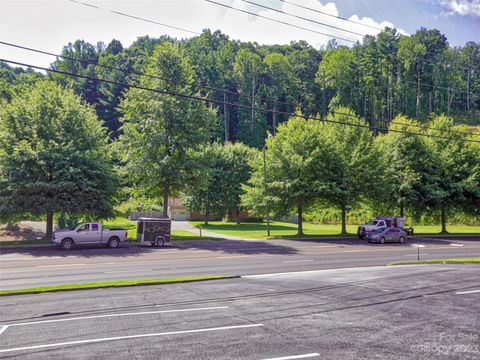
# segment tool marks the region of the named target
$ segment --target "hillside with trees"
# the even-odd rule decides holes
[[[166,215],[168,197],[182,196],[192,209],[209,213],[224,214],[246,209],[257,216],[297,214],[313,218],[327,208],[337,213],[344,232],[349,215],[363,208],[370,214],[381,209],[421,219],[425,215],[446,223],[452,216],[459,221],[477,218],[480,207],[480,133],[480,43],[469,42],[461,47],[450,47],[446,37],[437,30],[421,29],[410,36],[401,35],[394,29],[387,29],[350,47],[340,46],[332,39],[325,48],[315,49],[303,40],[286,45],[262,45],[233,40],[219,31],[204,30],[201,35],[187,39],[140,37],[127,48],[118,41],[91,44],[79,39],[66,45],[45,74],[0,63],[0,104],[4,110],[0,114],[0,180],[1,216],[29,213],[24,200],[12,201],[14,192],[25,199],[44,195],[27,191],[30,187],[46,189],[51,202],[40,202],[32,212],[93,214],[95,209],[104,209],[107,217],[119,195],[122,203],[134,202],[138,208],[157,203]],[[87,165],[93,173],[85,172],[84,187],[98,193],[100,203],[94,209],[80,204],[78,208],[56,200],[56,185],[68,192],[70,177]],[[13,125],[28,107],[38,107],[38,114],[27,113],[31,134],[43,144],[41,149],[33,146],[25,130]],[[69,172],[56,174],[50,167],[59,146],[68,150]],[[39,127],[44,115],[58,134],[52,141]],[[93,136],[99,143],[69,141],[65,126],[75,127],[71,135],[86,139]],[[52,95],[46,103],[55,102],[50,111],[38,103],[43,88]],[[26,159],[37,163],[39,177],[24,174],[29,168]],[[85,125],[75,117],[68,117],[61,111],[74,111],[85,115]],[[85,151],[92,156],[81,161],[77,153]],[[124,190],[112,189],[120,178]],[[66,180],[57,184],[58,176]]]

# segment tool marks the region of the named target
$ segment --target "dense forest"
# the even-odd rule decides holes
[[[70,87],[88,103],[94,106],[99,117],[110,131],[113,138],[118,136],[121,115],[119,105],[124,95],[126,84],[139,84],[150,75],[145,73],[144,64],[156,46],[164,42],[173,42],[183,47],[194,70],[188,84],[193,92],[212,100],[218,110],[214,138],[221,141],[238,141],[257,148],[262,146],[268,130],[274,134],[276,125],[286,120],[291,113],[298,109],[306,116],[325,116],[335,107],[346,106],[381,130],[399,113],[425,123],[432,113],[451,115],[456,123],[480,124],[480,43],[469,42],[462,47],[450,47],[445,36],[437,30],[421,29],[411,36],[400,35],[395,29],[387,28],[376,36],[366,36],[362,42],[351,47],[339,46],[333,38],[324,49],[316,49],[302,41],[284,45],[262,45],[231,40],[219,31],[213,32],[206,30],[199,36],[178,40],[163,36],[158,38],[140,37],[127,49],[117,40],[112,40],[107,46],[103,43],[92,44],[79,40],[65,46],[57,59],[50,64],[52,69],[94,78],[113,80],[116,84],[53,73],[47,75],[62,85]],[[3,62],[0,72],[0,82],[20,85],[25,82],[32,82],[41,75],[30,70],[13,69]],[[8,87],[2,85],[0,94],[4,98],[10,98]],[[171,78],[166,81],[175,84],[180,79]]]

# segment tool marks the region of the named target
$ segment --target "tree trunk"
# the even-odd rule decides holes
[[[239,225],[240,223],[239,210],[237,207],[236,212],[236,224]]]
[[[276,106],[276,102],[273,106],[273,111],[272,118],[273,116],[272,127],[272,131],[273,135],[275,135],[277,123],[277,115],[276,110],[277,112]]]
[[[168,185],[164,185],[163,194],[163,216],[164,218],[168,218],[168,205],[169,189]]]
[[[446,212],[445,207],[442,206],[441,211],[441,224],[442,228],[441,232],[443,233],[447,233],[446,224]]]
[[[46,217],[46,239],[49,240],[52,238],[53,232],[53,213],[51,212],[47,212]]]
[[[204,224],[207,225],[208,225],[209,215],[209,208],[208,204],[205,208],[205,213]]]
[[[343,235],[347,234],[346,225],[346,207],[347,206],[343,205],[341,207],[341,234]]]
[[[255,102],[255,75],[253,75],[252,78],[252,92],[251,97],[252,95],[251,104],[251,115],[250,124],[250,128],[253,132],[254,126],[254,118],[255,110],[254,112]]]
[[[403,217],[404,217],[404,208],[402,205],[400,208],[400,216]]]
[[[416,98],[416,118],[418,121],[419,117],[420,101],[420,77],[421,76],[417,75],[418,76],[417,81]]]
[[[224,101],[224,124],[225,138],[225,142],[228,142],[229,140],[229,117],[228,108],[226,103],[227,101],[226,92],[226,88],[225,83],[223,87],[224,93],[223,99]]]
[[[303,231],[303,210],[301,205],[299,205],[298,208],[298,235],[302,235],[304,234]]]
[[[469,68],[467,75],[467,87],[466,104],[466,110],[469,111],[470,111],[470,93],[469,95],[470,89],[470,70]]]

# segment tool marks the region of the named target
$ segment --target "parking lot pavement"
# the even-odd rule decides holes
[[[0,358],[37,359],[244,359],[318,358],[323,359],[478,359],[480,355],[480,267],[472,265],[417,265],[396,267],[374,267],[257,275],[236,279],[199,283],[94,290],[0,298]]]

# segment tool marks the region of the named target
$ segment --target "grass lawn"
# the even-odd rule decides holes
[[[238,225],[234,222],[211,221],[206,226],[203,221],[190,221],[190,223],[196,227],[201,226],[206,231],[235,236],[260,239],[267,237],[267,226],[266,222],[260,223],[242,223]],[[336,235],[340,234],[341,229],[341,225],[325,224],[314,224],[304,222],[303,225],[305,236],[319,236]],[[297,233],[297,224],[274,221],[270,223],[271,225],[271,237],[295,237]],[[450,234],[480,234],[480,226],[460,226],[452,225],[446,227]],[[415,234],[439,234],[441,230],[440,224],[437,226],[414,226]],[[357,225],[347,225],[347,232],[351,235],[356,235],[357,229]]]
[[[443,263],[456,264],[471,263],[480,264],[480,258],[476,257],[478,258],[454,258],[438,259],[416,260],[410,260],[396,261],[388,263],[387,266],[399,265],[418,264],[436,264]]]
[[[107,287],[119,287],[139,285],[158,284],[171,283],[186,282],[227,278],[226,276],[210,275],[202,275],[198,276],[185,276],[166,278],[152,278],[140,279],[118,280],[99,282],[55,285],[39,287],[8,290],[1,290],[0,295],[6,295],[28,293],[38,293],[68,290],[72,290]]]
[[[480,226],[455,225],[447,225],[447,229],[448,233],[455,234],[480,234]],[[441,225],[425,226],[420,226],[414,226],[415,234],[439,234],[441,231]]]
[[[241,223],[237,225],[235,222],[210,221],[208,225],[205,225],[203,221],[191,221],[190,223],[196,227],[201,226],[206,231],[235,236],[260,239],[267,237],[267,226],[266,222],[262,223]],[[305,236],[313,236],[338,235],[341,230],[341,225],[303,223],[303,227]],[[283,222],[273,221],[270,223],[271,233],[271,237],[294,237],[297,233],[297,224]],[[357,225],[347,225],[347,232],[352,235],[356,235]]]

